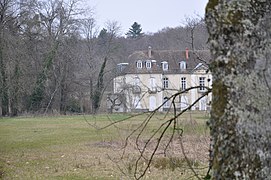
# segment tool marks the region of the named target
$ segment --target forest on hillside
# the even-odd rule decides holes
[[[65,1],[53,0],[48,1],[40,0],[3,0],[0,4],[0,116],[14,116],[28,113],[41,114],[55,113],[59,114],[74,113],[95,113],[100,111],[105,112],[106,108],[100,105],[107,92],[112,91],[112,79],[114,75],[116,64],[127,61],[127,57],[135,51],[142,50],[146,50],[150,45],[155,50],[183,50],[187,48],[194,50],[199,50],[208,49],[207,41],[208,35],[204,21],[200,18],[186,18],[180,26],[175,28],[165,28],[155,33],[149,34],[144,32],[144,27],[141,27],[139,21],[137,27],[132,26],[130,30],[134,28],[143,28],[139,36],[131,36],[130,32],[127,28],[127,36],[121,36],[120,31],[121,27],[117,21],[107,22],[104,28],[98,29],[95,18],[93,18],[91,10],[81,8],[79,0],[63,0]]]

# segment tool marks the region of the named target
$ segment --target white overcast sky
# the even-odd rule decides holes
[[[204,16],[205,8],[208,0],[89,0],[88,5],[94,9],[94,18],[96,19],[98,26],[103,27],[107,21],[118,21],[122,28],[122,34],[126,33],[134,22],[138,22],[141,26],[144,33],[151,32],[156,32],[166,27],[176,27],[181,25],[184,21],[185,17],[190,16],[188,17],[199,15],[203,17]]]

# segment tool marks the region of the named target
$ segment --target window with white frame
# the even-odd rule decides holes
[[[200,91],[204,91],[205,89],[205,77],[199,77],[199,84],[200,88],[199,89]]]
[[[142,61],[140,60],[139,59],[136,63],[136,65],[138,69],[142,69]]]
[[[134,85],[133,88],[133,92],[134,94],[138,94],[141,93],[140,82],[140,81],[139,77],[135,76],[134,79],[134,83],[133,81]]]
[[[151,77],[149,81],[150,89],[151,91],[155,91],[156,87],[156,79],[153,77]]]
[[[169,108],[171,104],[169,98],[168,97],[164,97],[164,103],[163,107],[165,108]]]
[[[135,86],[139,86],[140,85],[140,81],[139,77],[135,76],[134,80],[134,84]]]
[[[186,68],[186,62],[185,61],[181,61],[180,64],[180,68],[181,70],[185,70]]]
[[[134,101],[134,108],[137,109],[141,109],[142,108],[141,105],[140,97],[139,96],[135,96]]]
[[[167,71],[168,69],[168,62],[165,61],[161,62],[161,63],[163,71]]]
[[[163,85],[163,89],[167,89],[169,86],[169,81],[167,77],[164,77],[162,80]]]
[[[189,106],[188,97],[183,94],[182,93],[179,97],[179,101],[181,110],[183,110]]]
[[[151,64],[152,66],[151,61],[147,60],[149,61],[146,61],[146,67],[147,69],[151,69]]]
[[[186,77],[181,77],[181,90],[185,90],[186,88]]]

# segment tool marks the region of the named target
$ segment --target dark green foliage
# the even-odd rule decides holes
[[[143,36],[141,25],[136,22],[135,21],[129,30],[126,34],[128,38],[137,38]]]
[[[107,31],[107,29],[103,28],[100,32],[98,36],[98,41],[100,46],[101,44],[102,48],[101,46],[102,49],[104,45],[105,47],[106,42],[108,41],[109,35]]]
[[[43,73],[40,73],[35,85],[35,87],[32,94],[31,95],[30,99],[31,103],[30,108],[32,110],[37,110],[39,108],[40,104],[43,99],[44,93],[45,88],[44,83],[46,79],[46,75],[42,72]]]
[[[100,106],[100,102],[102,97],[102,93],[104,88],[104,71],[106,66],[107,60],[107,58],[105,57],[98,76],[98,80],[95,91],[93,97],[93,106],[94,112],[98,112],[96,111],[98,110]]]
[[[45,88],[45,83],[48,77],[48,74],[52,65],[53,61],[54,58],[58,48],[59,42],[56,42],[55,46],[53,48],[47,57],[44,62],[44,65],[42,70],[39,74],[33,91],[30,97],[30,110],[34,110],[35,111],[39,109],[44,98]]]
[[[98,36],[98,38],[102,38],[102,39],[106,37],[107,35],[107,29],[103,28],[100,32]]]
[[[69,101],[66,107],[66,111],[73,113],[81,113],[81,110],[79,102],[73,99]]]
[[[209,174],[208,174],[202,179],[206,180],[210,180],[211,179],[211,175]]]

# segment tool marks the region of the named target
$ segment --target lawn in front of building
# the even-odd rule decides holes
[[[134,131],[148,118],[147,114],[142,115],[130,114],[113,114],[111,115],[99,115],[93,116],[89,115],[71,116],[26,117],[6,118],[0,118],[0,179],[110,179],[130,179],[134,176],[135,162],[139,156],[139,152],[136,143],[137,136],[142,132],[138,143],[144,144],[169,117],[165,117],[167,114],[156,114],[149,122],[144,131]],[[209,142],[209,132],[206,126],[206,121],[208,118],[205,113],[197,112],[190,112],[179,118],[179,126],[183,129],[182,150],[177,138],[170,143],[166,158],[165,156],[159,153],[163,148],[165,144],[161,143],[161,147],[157,152],[149,169],[145,177],[147,179],[184,179],[188,177],[195,176],[188,166],[187,161],[183,155],[183,149],[189,159],[189,164],[193,166],[198,174],[204,176],[207,167]],[[153,141],[146,149],[146,156],[150,155],[155,146],[155,139],[159,136],[155,137]],[[169,138],[173,130],[169,128],[165,135],[164,142]],[[142,161],[137,167],[143,170],[148,161]],[[117,120],[122,122],[114,124]],[[132,132],[136,132],[133,135],[129,136]],[[103,128],[110,124],[111,126]]]

